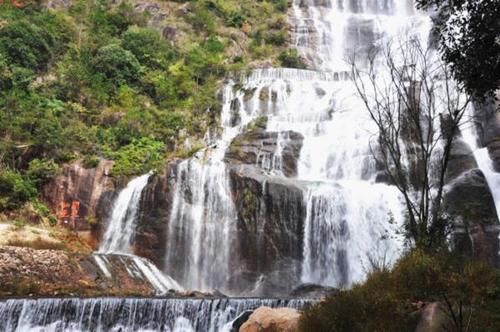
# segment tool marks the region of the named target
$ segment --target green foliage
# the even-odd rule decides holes
[[[59,172],[59,166],[52,160],[41,159],[35,158],[29,162],[28,170],[26,174],[32,182],[38,186],[40,186],[44,184]]]
[[[300,323],[302,331],[407,331],[415,329],[419,313],[415,304],[419,302],[440,302],[438,315],[442,316],[447,330],[457,328],[456,323],[449,318],[462,310],[466,319],[471,319],[470,326],[474,326],[476,331],[495,331],[500,325],[500,317],[493,308],[500,300],[500,274],[495,270],[477,261],[471,261],[447,252],[429,253],[419,250],[413,250],[398,261],[392,270],[378,269],[371,273],[364,284],[356,285],[351,290],[344,290],[307,310],[302,317]]]
[[[282,0],[256,2],[229,0],[198,0],[187,3],[187,15],[168,17],[170,25],[179,32],[175,39],[166,41],[160,33],[147,25],[148,14],[137,12],[130,1],[119,2],[74,0],[68,9],[48,9],[40,5],[31,5],[22,9],[0,3],[0,164],[3,168],[1,178],[3,191],[0,195],[1,209],[15,209],[38,194],[36,190],[59,172],[60,164],[80,159],[85,167],[95,167],[101,158],[114,159],[113,175],[127,176],[148,171],[161,165],[163,158],[177,154],[172,150],[188,137],[197,142],[210,125],[216,124],[221,103],[215,98],[221,82],[228,72],[241,71],[248,62],[265,58],[275,62],[278,54],[286,48],[285,13],[290,1]],[[191,150],[182,152],[188,157],[202,146],[197,146]]]
[[[107,81],[115,87],[136,82],[138,79],[141,71],[141,67],[139,62],[132,52],[124,49],[120,46],[116,44],[111,44],[101,47],[97,52],[93,65],[96,74],[100,74],[104,75]]]
[[[295,68],[301,69],[306,68],[306,67],[300,56],[296,50],[287,50],[289,51],[284,51],[279,55],[278,59],[280,60],[282,67]]]
[[[21,207],[25,202],[35,197],[37,193],[35,185],[32,181],[18,172],[5,168],[0,171],[0,211],[5,210],[10,210]]]
[[[2,53],[9,64],[25,67],[28,69],[37,70],[45,69],[49,61],[62,52],[66,48],[70,38],[71,29],[69,25],[58,15],[47,12],[43,12],[28,19],[21,19],[8,22],[0,31],[0,53]]]
[[[122,47],[132,53],[142,65],[155,69],[166,69],[175,56],[175,52],[161,37],[159,33],[150,29],[133,26],[126,31],[122,36]]]
[[[486,95],[493,95],[500,86],[500,46],[498,32],[500,28],[500,6],[497,0],[472,1],[458,0],[453,1],[437,0],[417,0],[417,5],[423,9],[436,9],[435,26],[434,33],[438,36],[440,43],[440,49],[445,60],[451,67],[456,78],[463,83],[469,93],[481,98]]]
[[[162,161],[162,153],[164,150],[164,144],[160,142],[144,137],[138,140],[134,140],[129,144],[117,151],[112,153],[112,156],[115,161],[112,170],[112,174],[116,176],[127,176],[144,173],[160,166]]]

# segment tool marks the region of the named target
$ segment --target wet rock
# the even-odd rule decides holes
[[[446,174],[446,183],[456,178],[462,174],[472,169],[477,168],[477,164],[474,157],[473,152],[466,142],[460,137],[453,141],[452,146],[450,153],[449,163]]]
[[[478,224],[489,225],[499,224],[496,214],[496,210],[493,198],[483,173],[478,169],[473,169],[463,173],[451,183],[449,184],[449,188],[444,197],[446,211],[451,214],[459,217],[466,223],[470,225]]]
[[[263,117],[250,125],[247,131],[235,137],[227,151],[225,157],[226,162],[233,164],[240,164],[257,165],[268,171],[278,170],[288,177],[293,177],[297,175],[298,160],[300,156],[300,151],[302,147],[303,137],[300,133],[289,131],[279,133],[275,132],[269,132],[265,130],[265,124],[267,120]]]
[[[134,242],[134,251],[137,255],[148,258],[161,268],[164,263],[164,258],[168,226],[168,221],[170,217],[177,167],[179,160],[167,164],[164,170],[160,173],[152,175],[142,194],[137,225],[137,231]]]
[[[451,183],[449,188],[444,197],[444,209],[454,218],[455,224],[455,230],[453,236],[453,242],[456,250],[465,254],[468,254],[493,266],[499,266],[499,224],[496,212],[494,201],[483,173],[478,169],[474,169],[462,174]]]
[[[290,294],[291,297],[304,298],[321,298],[332,295],[338,293],[338,289],[331,287],[314,284],[302,284],[295,288]]]
[[[480,146],[487,147],[490,155],[493,161],[495,170],[500,173],[500,113],[497,111],[500,106],[497,100],[488,99],[481,103],[475,103],[474,107],[475,113],[475,118],[474,116],[475,123],[479,136],[479,140]]]
[[[96,223],[100,220],[106,220],[116,191],[116,186],[109,175],[112,165],[112,161],[105,160],[101,160],[96,168],[85,168],[79,163],[70,164],[63,167],[62,174],[57,176],[42,189],[42,199],[57,216],[59,224],[66,226],[79,231],[95,230]]]
[[[286,308],[278,308],[274,309],[267,307],[259,307],[251,314],[246,322],[239,329],[240,332],[293,332],[298,331],[300,313],[296,309]]]
[[[236,248],[233,259],[236,263],[229,283],[233,289],[254,295],[265,294],[269,296],[289,293],[293,287],[299,282],[302,253],[303,229],[303,221],[305,216],[304,189],[300,182],[288,180],[284,178],[270,177],[254,166],[246,165],[230,165],[230,188],[237,212],[238,219],[237,223]]]
[[[246,322],[254,311],[252,310],[249,310],[245,311],[241,314],[233,321],[230,332],[238,332],[243,324]]]

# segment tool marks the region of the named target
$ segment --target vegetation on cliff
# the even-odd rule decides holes
[[[208,126],[217,124],[219,104],[216,91],[226,75],[262,61],[275,65],[302,66],[297,54],[287,50],[286,12],[290,3],[286,0],[259,1],[211,0],[166,2],[152,0],[144,10],[134,2],[90,1],[71,1],[69,8],[47,9],[36,1],[17,3],[15,7],[6,1],[0,4],[0,210],[11,210],[36,197],[38,188],[57,172],[62,163],[82,159],[85,165],[91,167],[102,157],[116,161],[112,173],[117,176],[128,176],[145,172],[158,166],[173,153],[183,154],[183,142],[187,137],[192,142],[200,139]]]

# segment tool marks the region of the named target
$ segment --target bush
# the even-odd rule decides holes
[[[51,14],[47,12],[43,12],[29,19],[21,19],[10,22],[0,30],[0,51],[7,59],[9,64],[13,64],[35,70],[41,70],[45,68],[50,59],[54,56],[59,54],[65,49],[70,37],[70,28],[59,16]]]
[[[156,69],[166,69],[168,66],[170,61],[174,59],[175,53],[171,47],[164,41],[159,33],[149,28],[130,27],[122,36],[122,44],[123,48],[131,52],[138,60],[141,64]]]
[[[19,173],[19,172],[8,169],[0,170],[0,210],[9,210],[21,207],[25,202],[36,197],[37,191],[35,184],[28,178]]]
[[[94,62],[94,69],[95,73],[104,75],[107,79],[115,88],[127,84],[136,82],[138,79],[141,71],[141,67],[139,62],[132,52],[124,49],[119,45],[115,44],[111,44],[100,48],[97,52]]]
[[[30,180],[39,187],[44,184],[58,173],[59,167],[53,160],[41,159],[36,158],[31,160],[28,167],[27,174]]]
[[[134,139],[130,144],[125,146],[111,155],[115,162],[112,169],[112,174],[116,176],[128,176],[146,173],[147,172],[159,166],[162,160],[162,153],[164,150],[164,143],[145,137],[140,139]]]
[[[460,310],[465,313],[472,313],[470,326],[475,326],[477,331],[496,331],[500,325],[500,316],[494,308],[500,301],[500,273],[493,269],[479,262],[469,261],[462,257],[447,252],[429,253],[419,250],[413,250],[399,260],[391,271],[382,270],[373,272],[362,285],[355,285],[352,289],[343,291],[313,306],[304,313],[300,323],[302,331],[407,331],[415,329],[419,315],[416,303],[441,302],[440,315],[444,317],[447,330],[457,328],[456,323],[445,317],[451,317],[452,313],[457,315]]]
[[[292,68],[305,69],[306,67],[305,63],[303,61],[296,50],[295,49],[293,50],[284,51],[279,55],[278,59],[280,60],[282,66],[285,67]]]

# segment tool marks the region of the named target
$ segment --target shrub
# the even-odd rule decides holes
[[[413,250],[399,260],[391,271],[376,271],[369,275],[365,283],[343,291],[313,306],[304,312],[300,323],[302,331],[405,331],[414,330],[419,316],[418,309],[414,304],[421,302],[440,302],[441,316],[445,317],[446,330],[457,329],[459,324],[466,321],[456,322],[446,318],[454,314],[458,317],[461,310],[464,314],[463,319],[470,319],[470,326],[475,326],[478,331],[488,331],[497,329],[500,324],[500,316],[494,308],[500,301],[500,273],[482,263],[468,260],[455,254],[444,252],[430,253],[419,250]]]
[[[21,207],[25,202],[36,197],[37,191],[33,182],[28,178],[16,171],[8,169],[0,170],[0,210],[8,210]]]
[[[27,175],[31,181],[39,187],[44,184],[58,173],[60,167],[52,160],[34,158],[36,159],[31,160],[28,167]]]
[[[59,54],[65,49],[70,37],[71,28],[58,16],[47,12],[43,12],[28,19],[20,19],[10,22],[0,30],[0,52],[4,54],[10,64],[14,64],[34,70],[41,70],[45,68],[50,59],[54,56]]]
[[[102,47],[98,50],[94,60],[94,69],[95,73],[104,75],[114,87],[118,87],[130,83],[136,82],[138,79],[141,71],[141,67],[139,62],[132,52],[124,49],[119,45],[115,44],[111,44]]]
[[[170,61],[174,59],[175,53],[171,47],[163,40],[159,33],[154,30],[148,28],[130,27],[122,36],[122,44],[123,48],[131,52],[138,60],[142,64],[154,69],[163,69],[167,68]]]
[[[159,166],[162,159],[162,153],[164,149],[164,143],[145,137],[140,139],[135,139],[129,144],[111,154],[115,162],[112,169],[112,174],[116,176],[129,176],[138,174],[142,174]]]
[[[295,49],[294,50],[290,50],[284,51],[280,54],[278,58],[280,61],[282,66],[285,67],[303,69],[307,67]]]

